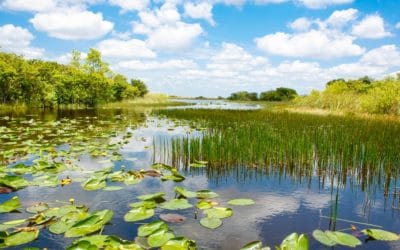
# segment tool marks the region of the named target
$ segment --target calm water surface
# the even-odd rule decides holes
[[[223,226],[213,231],[201,226],[196,218],[194,208],[177,211],[188,218],[184,223],[170,225],[176,235],[183,235],[195,240],[199,249],[238,249],[249,241],[259,240],[270,246],[278,245],[285,236],[292,232],[305,233],[309,235],[311,249],[326,249],[322,245],[312,239],[311,234],[314,229],[331,230],[348,229],[352,224],[361,229],[369,227],[358,223],[366,223],[378,225],[389,231],[400,232],[400,220],[399,199],[394,194],[400,187],[393,178],[389,194],[384,194],[383,183],[374,183],[362,189],[355,177],[348,175],[346,184],[340,183],[336,177],[321,177],[316,174],[309,178],[291,175],[281,171],[259,169],[255,167],[235,166],[222,170],[210,167],[202,169],[189,169],[185,163],[180,164],[181,172],[188,178],[179,184],[171,181],[163,182],[156,178],[147,177],[139,184],[127,186],[120,184],[124,189],[112,192],[100,191],[84,191],[77,180],[87,175],[84,171],[95,170],[114,165],[114,169],[126,168],[135,170],[149,169],[152,163],[157,162],[172,163],[171,154],[168,150],[168,139],[185,136],[201,136],[201,131],[194,130],[178,120],[171,120],[154,116],[145,111],[109,110],[83,110],[79,111],[34,111],[18,114],[3,114],[0,122],[0,126],[12,128],[18,127],[26,128],[30,126],[26,121],[38,121],[48,123],[67,118],[76,122],[76,130],[92,127],[109,126],[117,135],[114,139],[118,139],[119,133],[130,131],[134,134],[119,151],[122,156],[122,160],[106,163],[102,157],[94,158],[82,153],[76,164],[84,170],[64,173],[60,177],[69,175],[74,182],[70,185],[55,188],[39,187],[29,187],[10,194],[0,194],[0,203],[16,195],[20,197],[24,207],[39,201],[59,206],[70,198],[74,198],[76,203],[87,205],[91,211],[103,209],[112,209],[115,213],[110,225],[105,226],[103,234],[115,235],[128,240],[133,240],[137,233],[137,227],[144,223],[155,220],[160,213],[166,212],[157,207],[155,216],[139,223],[127,223],[122,218],[130,209],[128,204],[137,201],[137,196],[154,192],[165,191],[167,200],[174,197],[173,187],[177,185],[185,187],[190,190],[211,189],[220,195],[216,200],[222,206],[229,206],[226,202],[233,198],[253,198],[256,205],[243,207],[231,206],[234,212],[233,216],[223,220]],[[64,249],[72,243],[73,239],[65,238],[61,235],[55,235],[46,230],[41,230],[39,239],[27,245],[51,249]],[[400,242],[388,243],[369,241],[359,249],[400,249]],[[26,218],[28,214],[21,209],[21,213],[0,214],[0,222],[22,218]],[[20,144],[9,145],[0,139],[0,150],[5,150]],[[336,220],[329,218],[336,211]],[[196,199],[190,199],[191,204],[195,204]],[[61,143],[59,149],[68,145]],[[28,163],[33,159],[28,159],[24,161]],[[57,139],[50,136],[48,140]]]

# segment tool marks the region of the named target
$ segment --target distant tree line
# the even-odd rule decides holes
[[[232,93],[228,98],[229,100],[250,101],[255,101],[259,100],[264,101],[288,101],[293,99],[297,96],[297,92],[293,89],[283,87],[279,87],[274,90],[270,90],[268,91],[262,92],[259,94],[255,92],[240,91],[238,92]]]
[[[100,52],[94,49],[90,49],[85,60],[82,60],[81,53],[76,50],[72,51],[72,57],[71,62],[67,65],[35,59],[29,60],[15,54],[0,52],[0,104],[24,104],[32,106],[51,107],[58,105],[64,105],[73,104],[89,106],[95,106],[99,104],[124,100],[143,96],[148,92],[147,87],[143,81],[135,79],[128,81],[126,77],[111,71],[108,64],[102,60]]]

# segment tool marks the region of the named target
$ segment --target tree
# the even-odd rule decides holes
[[[260,93],[260,100],[267,101],[288,101],[293,99],[297,96],[297,92],[293,89],[282,87],[278,87],[280,88],[276,88],[276,90],[271,90],[264,92]]]
[[[89,73],[98,73],[104,76],[107,74],[111,73],[108,63],[102,61],[101,54],[98,50],[91,48],[90,48],[89,52],[88,52],[84,67],[87,71]]]
[[[248,93],[250,92],[244,91],[241,91],[233,93],[227,98],[230,100],[247,101],[254,101],[258,100],[258,94],[254,92]]]
[[[70,64],[71,66],[76,68],[79,69],[81,65],[81,52],[77,50],[73,49],[75,50],[72,50],[71,55],[71,59]]]
[[[139,96],[142,97],[148,93],[148,89],[144,82],[141,80],[137,79],[133,79],[132,78],[131,83],[132,86],[137,88],[139,92]]]

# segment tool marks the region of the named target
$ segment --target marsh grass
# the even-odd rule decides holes
[[[207,159],[210,163],[210,168],[216,171],[239,166],[244,166],[254,168],[270,169],[294,176],[298,178],[311,176],[315,173],[319,176],[327,175],[332,176],[340,175],[340,181],[344,184],[348,181],[354,181],[364,190],[370,182],[379,181],[384,181],[384,188],[388,189],[391,181],[396,180],[399,173],[400,157],[400,122],[387,119],[368,119],[351,116],[342,116],[303,114],[288,112],[280,112],[264,110],[252,111],[214,110],[199,110],[187,109],[185,110],[161,110],[160,113],[170,118],[184,119],[195,128],[207,128],[200,137],[187,136],[172,139],[171,146],[171,157],[174,164],[186,164],[195,160]],[[354,180],[347,176],[356,176],[361,177]]]

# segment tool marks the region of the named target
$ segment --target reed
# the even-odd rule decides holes
[[[171,143],[164,143],[170,146],[171,159],[173,164],[187,165],[195,160],[204,159],[209,160],[211,169],[220,169],[242,166],[278,170],[296,177],[325,174],[341,176],[340,180],[344,185],[348,180],[348,176],[360,176],[355,181],[364,189],[368,186],[368,182],[375,181],[383,181],[388,182],[399,175],[400,155],[400,122],[387,119],[366,119],[361,117],[303,114],[279,111],[260,110],[256,111],[202,110],[187,109],[185,110],[162,110],[157,112],[170,118],[177,119],[183,119],[194,128],[206,128],[200,136],[196,137],[190,136],[173,138]],[[391,183],[385,183],[384,187],[389,187]]]

